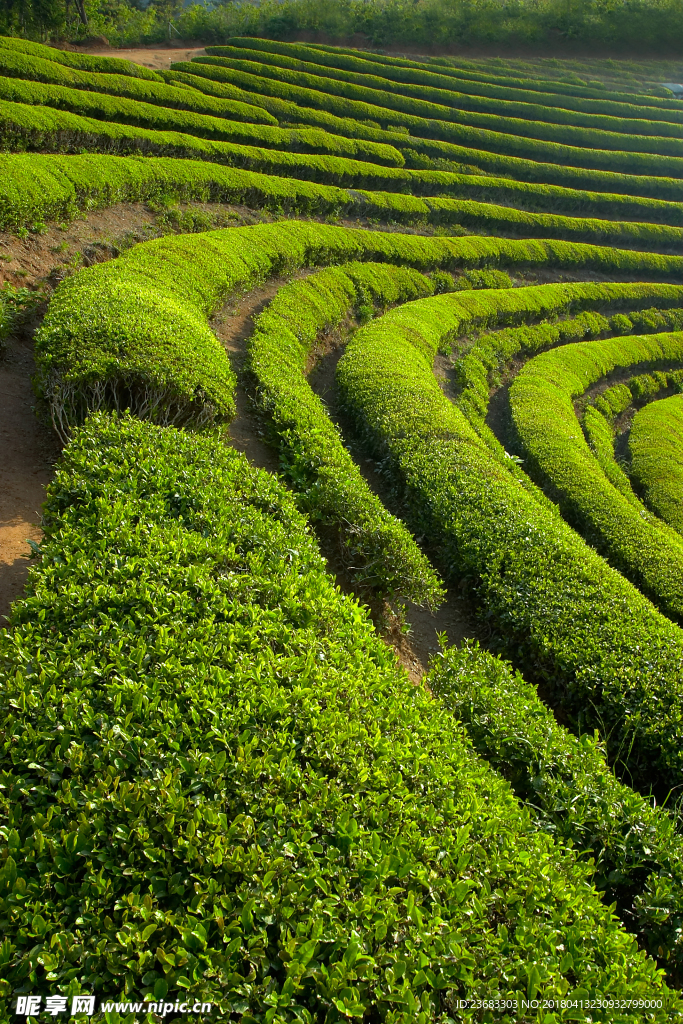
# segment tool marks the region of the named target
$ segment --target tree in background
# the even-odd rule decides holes
[[[224,43],[233,35],[250,35],[283,40],[302,38],[330,42],[346,42],[361,39],[373,47],[399,46],[413,53],[471,46],[505,48],[520,47],[547,56],[559,51],[567,55],[572,48],[603,53],[659,56],[683,49],[683,0],[198,0],[0,0],[0,33],[21,35],[45,41],[63,39],[77,42],[92,33],[104,33],[116,46],[156,43],[175,38],[202,43]]]

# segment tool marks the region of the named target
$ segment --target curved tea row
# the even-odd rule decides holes
[[[681,332],[683,103],[660,96],[627,96],[570,84],[314,46],[246,40],[163,73],[14,40],[0,40],[0,130],[9,153],[0,157],[0,224],[14,230],[122,201],[197,200],[239,203],[275,214],[365,218],[372,230],[288,221],[156,240],[75,275],[57,287],[38,337],[39,386],[67,447],[46,508],[46,535],[10,630],[0,635],[5,746],[0,801],[9,823],[0,862],[0,908],[7,940],[0,987],[4,998],[31,977],[35,992],[75,983],[103,998],[138,999],[152,1005],[181,990],[237,1019],[309,1024],[375,1017],[402,1024],[481,1019],[465,998],[503,1002],[501,1021],[536,1018],[530,999],[585,999],[591,1021],[675,1021],[680,1005],[683,852],[674,817],[644,795],[655,778],[658,802],[680,783],[683,632],[573,531],[491,418],[490,392],[528,356],[557,358],[588,343],[661,354],[667,365],[624,366],[628,394],[676,384],[674,341]],[[358,603],[335,588],[310,532],[320,522],[340,540],[348,575],[363,592],[436,603],[444,593],[437,571],[468,593],[491,639],[564,714],[568,732],[514,668],[473,645],[442,651],[423,688],[411,686]],[[288,278],[258,317],[246,344],[248,378],[290,491],[227,448],[224,432],[234,412],[235,374],[208,321],[223,303],[277,276]],[[360,443],[340,429],[306,379],[311,363],[332,328],[351,341],[339,365],[340,392],[361,436],[391,475],[402,519],[389,514],[353,460]],[[591,473],[622,470],[606,410],[618,407],[621,382],[598,380],[584,413]],[[576,1006],[555,1003],[557,1021],[576,1019]],[[459,237],[464,230],[515,235]],[[417,542],[426,536],[435,567]],[[394,232],[401,223],[426,234]]]

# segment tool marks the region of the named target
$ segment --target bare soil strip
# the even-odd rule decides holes
[[[41,506],[45,496],[45,488],[52,478],[60,447],[52,431],[38,420],[34,413],[35,400],[30,381],[34,368],[31,339],[25,337],[11,339],[4,359],[0,361],[0,438],[2,442],[2,457],[0,461],[0,626],[4,625],[12,602],[20,596],[28,573],[30,549],[27,539],[37,542],[41,539]]]

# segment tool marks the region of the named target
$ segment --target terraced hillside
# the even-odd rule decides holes
[[[180,1019],[270,1024],[675,1021],[683,1019],[683,843],[678,799],[683,780],[683,546],[680,508],[683,473],[683,102],[652,83],[636,94],[518,64],[395,57],[326,46],[239,39],[166,71],[0,38],[0,230],[38,240],[49,225],[122,204],[145,204],[190,227],[193,209],[240,211],[237,226],[162,235],[59,278],[34,339],[38,407],[64,445],[27,586],[0,638],[3,723],[0,870],[0,994],[13,1009],[35,1018],[48,997],[95,996],[94,1020]],[[405,602],[437,609],[447,597],[465,611],[470,637],[460,648],[445,641],[417,686],[380,634],[382,614],[400,622]],[[1,291],[0,335],[10,336],[30,295]],[[237,452],[237,423],[265,452],[278,477]],[[221,333],[221,319],[237,303],[246,309],[240,328]]]

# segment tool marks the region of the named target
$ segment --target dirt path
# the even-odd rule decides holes
[[[45,488],[52,478],[60,447],[52,432],[38,421],[33,410],[35,400],[30,382],[34,367],[31,340],[26,338],[11,340],[4,359],[0,360],[0,436],[2,451],[0,462],[0,626],[4,625],[11,603],[20,595],[28,573],[30,549],[27,538],[37,542],[41,539],[41,506],[45,496]]]
[[[192,60],[195,56],[206,55],[204,47],[184,48],[165,47],[150,47],[131,49],[102,50],[98,52],[124,59],[154,69],[169,70],[171,63]]]
[[[239,382],[236,391],[237,415],[230,425],[229,434],[234,447],[245,454],[252,463],[271,472],[279,472],[278,452],[265,439],[265,424],[254,409],[249,393],[250,383],[245,374],[246,342],[253,328],[254,319],[288,280],[301,279],[314,271],[304,269],[289,279],[275,278],[241,298],[231,300],[211,319],[212,328],[230,355]],[[390,613],[385,618],[375,609],[374,617],[385,641],[391,645],[413,682],[420,682],[427,669],[429,658],[439,651],[438,634],[445,633],[450,644],[460,644],[464,638],[476,636],[477,632],[461,601],[454,595],[450,595],[435,614],[410,602],[405,607],[405,630],[397,616]],[[348,335],[347,324],[321,337],[309,363],[309,380],[314,390],[326,403],[333,418],[339,423],[334,394],[334,377],[336,365],[343,352]],[[318,538],[330,570],[343,591],[353,593],[353,589],[336,555],[337,540],[335,530],[318,530]],[[372,460],[357,451],[356,459],[366,480],[386,504],[391,497]]]
[[[170,46],[163,44],[154,46],[120,49],[102,46],[86,47],[68,47],[82,53],[103,56],[109,56],[123,59],[158,70],[169,70],[172,62],[189,61],[194,57],[207,54],[204,47]]]
[[[253,329],[254,319],[289,279],[277,277],[241,297],[234,297],[211,318],[212,328],[228,353],[234,370],[237,374],[238,382],[235,394],[237,412],[229,427],[230,441],[235,448],[247,456],[251,463],[270,472],[277,473],[279,469],[279,460],[276,450],[266,442],[263,422],[256,412],[251,401],[249,383],[245,375],[246,341]]]

